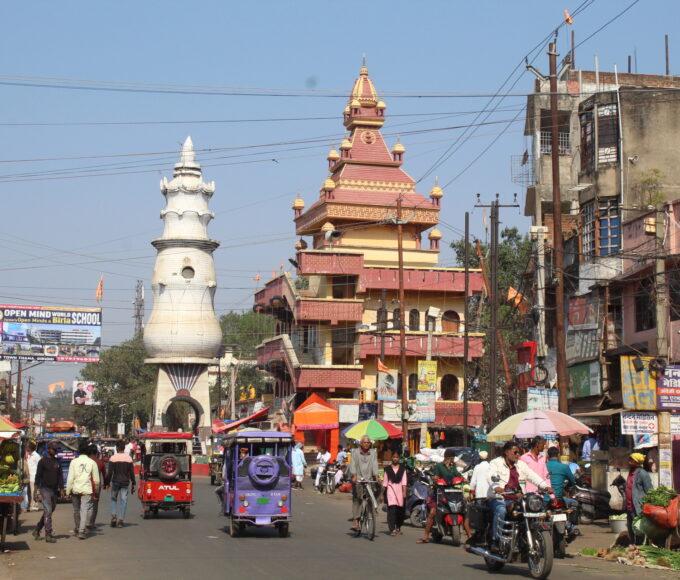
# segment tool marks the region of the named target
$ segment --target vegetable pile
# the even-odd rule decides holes
[[[20,451],[18,443],[12,440],[5,440],[0,445],[0,494],[18,493],[21,488],[21,484],[18,472],[20,455]]]
[[[660,485],[658,488],[649,490],[643,499],[641,503],[661,507],[667,507],[671,501],[677,494],[673,489]]]
[[[645,559],[647,563],[674,569],[676,570],[680,570],[680,552],[677,552],[651,546],[640,546],[639,549],[640,553]]]

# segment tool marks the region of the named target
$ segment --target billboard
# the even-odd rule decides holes
[[[676,365],[668,365],[665,370],[663,377],[657,380],[657,408],[660,410],[680,410],[680,366]]]
[[[623,407],[626,409],[643,410],[656,410],[657,403],[656,396],[657,381],[650,376],[649,369],[649,363],[652,357],[640,356],[642,357],[624,356],[620,356]],[[638,357],[643,364],[643,370],[636,372],[634,360]]]
[[[437,388],[437,361],[420,360],[418,362],[417,387],[417,391],[422,392],[436,392]]]
[[[415,422],[419,422],[423,423],[430,422],[435,422],[435,416],[436,408],[435,404],[436,398],[436,393],[432,392],[416,392],[416,408],[415,415],[411,420]]]
[[[391,401],[393,402],[398,400],[398,375],[397,371],[392,372],[379,372],[378,382],[377,397],[378,401]]]
[[[588,362],[569,367],[567,370],[569,382],[569,394],[570,398],[578,398],[599,395],[601,394],[600,365],[598,361]]]
[[[96,389],[96,383],[85,381],[73,381],[72,388],[73,404],[78,406],[85,405],[96,405],[100,404],[99,402],[94,400],[94,393]]]
[[[558,390],[534,387],[529,387],[527,390],[527,411],[540,410],[558,411]]]
[[[102,313],[100,308],[81,308],[11,305],[0,305],[0,359],[13,360],[70,362],[99,362],[101,343],[101,317]]]

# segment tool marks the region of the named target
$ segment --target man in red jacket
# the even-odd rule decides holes
[[[117,453],[112,456],[109,461],[105,484],[108,489],[109,485],[111,489],[111,511],[112,515],[111,524],[112,527],[123,527],[127,504],[128,492],[134,494],[136,485],[132,457],[125,453],[125,442],[119,440],[116,444]]]

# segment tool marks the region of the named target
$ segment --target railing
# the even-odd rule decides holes
[[[560,132],[558,135],[558,149],[559,155],[570,155],[572,152],[570,133],[566,132]],[[550,131],[540,131],[540,154],[552,154],[552,137]]]

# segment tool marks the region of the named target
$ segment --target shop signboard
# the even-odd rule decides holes
[[[665,370],[663,376],[657,382],[657,406],[658,410],[680,410],[680,365],[668,365]]]
[[[360,421],[377,418],[378,414],[378,402],[365,402],[359,404],[358,421]]]
[[[359,406],[354,404],[339,404],[338,409],[339,418],[338,421],[343,424],[346,423],[352,424],[358,422],[359,410]]]
[[[593,361],[568,367],[569,391],[570,398],[578,398],[598,395],[601,394],[600,369],[599,361]]]
[[[101,343],[101,308],[74,308],[15,305],[0,305],[0,359],[30,361],[83,362],[99,362]]]
[[[680,436],[680,414],[674,415],[676,414],[672,415],[671,414],[670,422],[671,430],[671,434],[676,436]]]
[[[567,331],[566,344],[566,356],[568,365],[576,363],[595,359],[599,356],[600,343],[598,330],[585,329],[571,330]]]
[[[436,409],[435,405],[436,397],[436,392],[416,392],[416,410],[415,415],[412,420],[415,422],[428,423],[433,423],[435,420],[435,413]]]
[[[527,389],[527,411],[541,410],[558,411],[558,390],[533,387]]]
[[[417,390],[420,392],[436,392],[437,384],[437,361],[424,361],[418,361]]]
[[[656,412],[632,412],[629,411],[621,413],[621,433],[624,435],[654,435],[658,433],[658,421]]]
[[[401,406],[401,402],[382,402],[382,420],[390,422],[398,422],[402,420]]]
[[[569,299],[568,316],[568,326],[569,330],[576,329],[597,329],[599,325],[599,300],[583,297]]]
[[[393,372],[379,372],[377,395],[377,399],[380,401],[398,401],[398,375],[397,370]]]
[[[653,357],[644,357],[620,356],[623,407],[626,409],[643,410],[656,410],[657,401],[656,398],[656,380],[651,377],[649,371],[649,362]],[[642,363],[642,370],[636,371],[634,362],[638,358]]]

